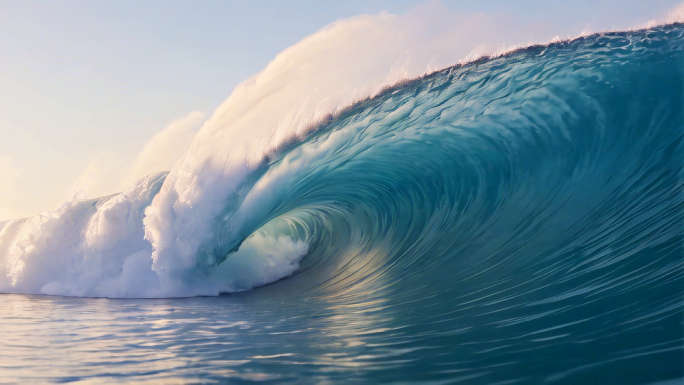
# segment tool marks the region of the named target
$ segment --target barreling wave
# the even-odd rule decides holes
[[[596,34],[569,41],[529,47],[503,55],[449,68],[387,88],[370,98],[339,111],[319,124],[273,142],[271,134],[259,154],[232,146],[229,156],[198,157],[207,141],[222,142],[210,128],[171,173],[158,173],[141,180],[119,195],[90,200],[77,198],[52,213],[0,223],[0,291],[85,296],[136,297],[204,295],[247,290],[295,274],[279,285],[314,291],[345,293],[400,293],[427,287],[439,293],[464,285],[472,290],[498,287],[494,298],[528,297],[528,302],[540,305],[582,298],[602,303],[621,297],[627,307],[648,291],[653,301],[642,306],[678,312],[682,279],[682,135],[684,131],[684,26],[676,24],[637,31]]]

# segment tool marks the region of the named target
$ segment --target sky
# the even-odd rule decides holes
[[[126,1],[26,1],[0,0],[0,220],[32,215],[56,208],[80,190],[90,198],[115,193],[136,179],[150,172],[168,170],[187,148],[202,124],[231,93],[238,84],[266,67],[279,53],[334,21],[362,14],[376,14],[383,11],[397,15],[413,14],[442,25],[461,20],[450,15],[467,15],[498,20],[521,36],[548,41],[556,36],[573,37],[583,32],[638,27],[653,19],[661,19],[682,0],[504,1],[353,1]]]

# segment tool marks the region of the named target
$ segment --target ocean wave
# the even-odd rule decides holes
[[[543,304],[573,297],[655,286],[672,288],[680,282],[681,190],[684,73],[681,23],[634,31],[605,33],[530,47],[452,67],[374,91],[370,94],[343,108],[314,109],[315,115],[286,112],[285,123],[248,127],[261,121],[247,83],[207,123],[188,153],[170,173],[158,173],[142,179],[120,194],[89,200],[78,197],[52,213],[0,223],[0,291],[81,296],[140,297],[209,295],[246,290],[295,274],[281,283],[308,290],[350,292],[398,291],[429,285],[448,290],[458,282],[472,286],[517,288],[510,294],[540,296],[531,302]]]

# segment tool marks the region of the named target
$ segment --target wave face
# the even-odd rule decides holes
[[[201,198],[220,203],[220,210],[196,213],[211,220],[203,224],[167,219],[194,216],[192,205],[166,215],[159,201],[174,195],[165,172],[145,178],[120,195],[90,201],[76,199],[51,214],[0,224],[0,291],[90,296],[152,296],[213,294],[246,290],[279,280],[249,293],[269,304],[287,302],[289,312],[330,317],[330,312],[347,312],[344,328],[365,341],[359,351],[381,380],[453,379],[472,374],[467,367],[486,367],[468,380],[490,382],[515,378],[579,381],[602,378],[624,383],[657,381],[681,377],[683,288],[684,26],[676,24],[639,31],[601,34],[543,46],[534,46],[499,57],[447,69],[391,87],[371,99],[354,104],[297,140],[292,139],[260,160],[212,177],[225,185],[226,196]],[[167,237],[161,227],[204,234],[195,240]],[[382,351],[389,346],[405,346],[396,361]],[[464,367],[465,374],[439,368]]]

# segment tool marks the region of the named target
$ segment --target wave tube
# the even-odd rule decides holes
[[[359,279],[398,285],[388,274],[405,265],[400,282],[431,266],[446,264],[462,273],[509,264],[551,272],[572,261],[574,274],[597,264],[606,268],[675,237],[679,230],[682,106],[681,26],[676,24],[641,31],[599,34],[570,41],[530,47],[501,56],[453,67],[379,91],[376,95],[327,116],[314,126],[303,126],[291,136],[256,136],[257,144],[230,145],[231,152],[215,149],[218,143],[236,139],[210,124],[170,176],[163,172],[141,180],[121,194],[93,200],[75,199],[53,213],[1,223],[0,246],[3,273],[0,277],[1,291],[88,296],[145,296],[202,295],[245,290],[321,266],[310,282],[360,275]],[[232,115],[217,113],[213,120],[222,122]],[[214,149],[202,145],[212,141]]]

